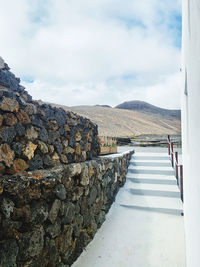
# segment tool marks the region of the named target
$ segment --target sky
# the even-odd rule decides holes
[[[21,82],[34,99],[41,99],[48,102],[62,104],[67,106],[105,104],[115,106],[125,101],[140,100],[165,108],[180,108],[180,96],[181,80],[180,75],[181,53],[181,0],[41,0],[0,0],[0,32],[1,36],[0,49],[0,55],[8,64],[15,75],[21,78]]]

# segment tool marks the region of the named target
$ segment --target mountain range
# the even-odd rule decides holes
[[[180,134],[181,130],[181,110],[173,110],[165,109],[158,107],[152,105],[142,101],[128,101],[130,102],[125,102],[113,108],[106,105],[86,106],[77,106],[69,107],[61,105],[57,105],[53,104],[54,106],[61,107],[66,110],[70,110],[83,116],[88,118],[98,125],[99,129],[99,135],[102,136],[125,137],[130,137],[142,135],[147,134],[155,135]]]

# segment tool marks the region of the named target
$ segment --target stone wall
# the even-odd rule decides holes
[[[63,164],[86,161],[99,154],[98,136],[98,131],[97,126],[87,119],[71,112],[67,112],[60,108],[55,108],[48,104],[44,104],[40,101],[33,101],[31,96],[26,92],[24,87],[20,85],[20,79],[16,78],[14,74],[10,72],[7,64],[0,58],[0,175],[5,173],[12,174],[27,170],[47,169],[62,163]]]
[[[128,166],[132,151],[115,158],[102,157],[82,163],[76,163],[55,167],[49,170],[41,170],[23,173],[17,173],[13,175],[5,175],[0,177],[0,267],[31,267],[60,266],[58,267],[70,266],[93,238],[97,230],[105,220],[105,216],[114,200],[119,188],[124,184]]]

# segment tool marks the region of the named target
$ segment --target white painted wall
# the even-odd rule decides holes
[[[183,146],[184,185],[184,199],[185,219],[186,239],[187,267],[200,267],[200,0],[183,0],[183,58],[182,69],[183,77],[182,100],[182,124]]]

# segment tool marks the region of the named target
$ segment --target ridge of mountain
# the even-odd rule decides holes
[[[143,101],[135,100],[133,101],[128,101],[118,105],[114,108],[121,109],[132,110],[150,114],[156,114],[161,116],[165,116],[172,117],[177,119],[181,119],[181,110],[171,109],[167,109],[161,108]]]

